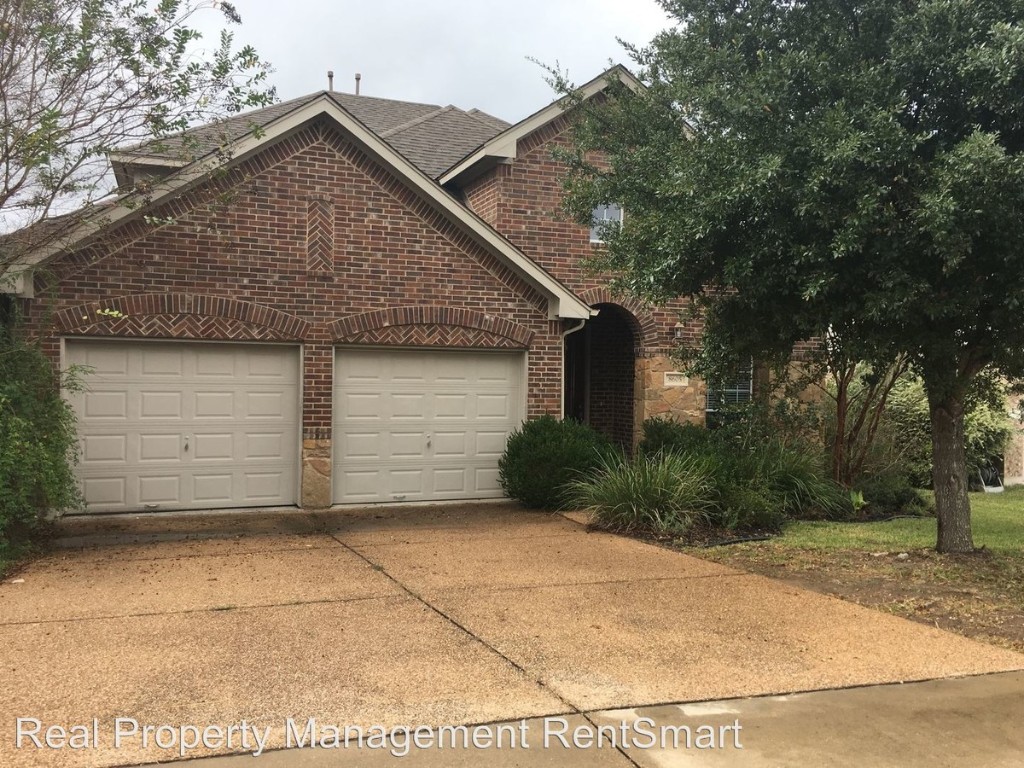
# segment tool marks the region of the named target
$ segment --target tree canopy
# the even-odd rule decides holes
[[[616,274],[620,286],[652,300],[693,296],[705,323],[704,357],[785,357],[801,339],[841,338],[845,355],[883,365],[906,356],[925,382],[932,418],[940,551],[972,549],[963,448],[963,402],[973,380],[984,367],[1013,378],[1024,371],[1024,153],[1024,1],[1009,0],[660,0],[674,23],[644,48],[629,48],[648,88],[636,93],[615,84],[604,102],[579,103],[566,207],[583,222],[596,203],[616,201],[627,211],[621,228],[607,232],[600,265]],[[608,165],[587,162],[595,150],[605,154]]]
[[[269,68],[249,45],[235,49],[232,33],[223,29],[215,47],[206,50],[194,22],[202,12],[220,13],[227,25],[241,22],[232,4],[215,0],[12,0],[0,7],[0,90],[4,94],[0,119],[5,139],[0,154],[0,226],[8,231],[90,203],[112,191],[113,183],[104,154],[123,145],[168,137],[196,124],[247,108],[271,103],[275,94],[265,86]]]

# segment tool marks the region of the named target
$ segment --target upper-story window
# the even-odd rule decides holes
[[[601,204],[594,208],[592,216],[592,225],[590,231],[590,242],[595,243],[603,242],[603,236],[604,228],[611,223],[621,225],[623,218],[623,212],[621,206],[614,204]]]
[[[742,365],[729,379],[717,387],[709,386],[707,391],[706,408],[706,425],[711,428],[721,425],[723,418],[730,408],[746,404],[751,401],[753,393],[753,364],[751,360],[746,365]]]

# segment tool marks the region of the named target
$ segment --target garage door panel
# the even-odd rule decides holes
[[[346,419],[381,419],[385,417],[383,409],[383,399],[378,393],[350,392],[345,392],[339,402],[341,416]]]
[[[234,356],[213,354],[201,351],[195,355],[194,364],[194,374],[197,379],[207,381],[219,379],[228,380],[234,377],[236,373],[236,361]]]
[[[138,394],[139,410],[138,408],[139,419],[169,419],[180,420],[184,415],[182,405],[182,393],[175,391],[143,391]]]
[[[282,431],[272,432],[248,433],[243,435],[245,450],[244,456],[246,460],[258,460],[263,459],[283,461],[287,460],[289,453],[287,449],[288,442],[294,439],[293,435],[287,434]]]
[[[434,494],[465,493],[469,490],[467,480],[468,470],[464,468],[438,468],[433,471],[433,488]]]
[[[234,490],[235,476],[231,473],[220,472],[218,473],[201,472],[192,474],[192,487],[191,500],[199,504],[214,506],[229,504],[235,496]]]
[[[434,456],[441,458],[445,457],[456,458],[467,458],[470,453],[468,449],[469,443],[469,436],[467,431],[440,431],[434,433],[432,437]]]
[[[495,467],[474,468],[474,487],[479,494],[484,495],[493,495],[498,496],[503,494],[500,483],[499,474],[499,470]]]
[[[195,391],[192,398],[194,419],[215,419],[234,420],[241,414],[236,414],[236,396],[234,392],[214,391]]]
[[[101,504],[114,508],[127,508],[127,483],[123,477],[96,477],[85,479],[82,484],[83,488],[83,493],[87,499],[91,499],[94,504]]]
[[[451,419],[468,420],[472,418],[472,414],[470,406],[473,398],[468,394],[435,394],[433,405],[433,415],[439,419]]]
[[[232,462],[237,460],[239,451],[237,449],[239,438],[245,440],[244,436],[233,433],[218,433],[196,434],[191,436],[191,446],[194,461],[211,461]]]
[[[86,392],[69,397],[78,415],[83,459],[78,468],[89,511],[137,511],[157,509],[193,509],[295,503],[297,496],[299,417],[299,357],[297,347],[220,344],[67,340],[67,359],[73,364],[99,363],[85,379]]]
[[[279,489],[286,480],[284,470],[265,472],[248,472],[243,476],[246,497],[255,500],[264,500],[272,503],[279,494]]]
[[[85,366],[89,375],[105,375],[126,376],[128,372],[128,349],[120,349],[113,347],[94,347],[84,349],[78,359],[71,361],[77,365]]]
[[[120,391],[112,391],[108,392],[87,392],[82,395],[80,401],[85,405],[80,412],[90,419],[121,420],[128,418],[128,393]]]
[[[336,503],[471,499],[501,497],[503,493],[497,481],[497,462],[504,450],[507,435],[522,422],[525,358],[523,353],[434,350],[339,349],[335,369],[334,487]]]
[[[249,419],[270,418],[284,418],[290,415],[286,402],[285,392],[246,392],[245,397],[245,418]]]
[[[142,434],[134,435],[134,441],[138,446],[138,461],[143,463],[147,462],[180,463],[183,444],[182,436],[177,432],[163,434]]]
[[[168,379],[181,378],[184,374],[184,363],[181,351],[166,348],[152,350],[142,357],[139,364],[141,377],[157,377],[164,380]]]
[[[137,484],[138,492],[137,497],[140,504],[173,505],[181,502],[181,484],[182,479],[179,474],[165,474],[148,474],[139,476]]]
[[[83,464],[107,463],[111,462],[122,463],[127,459],[127,439],[125,435],[92,435],[83,439],[80,460]]]
[[[386,447],[383,458],[390,460],[394,459],[407,460],[414,458],[421,458],[425,457],[427,437],[423,431],[403,431],[401,432],[379,433],[379,439]]]
[[[510,432],[502,430],[503,431],[478,431],[474,434],[475,444],[475,456],[482,457],[498,458],[503,454]]]
[[[513,408],[508,395],[504,394],[482,394],[477,396],[476,401],[476,414],[479,419],[496,419],[505,421],[511,418]]]
[[[345,501],[367,501],[376,500],[380,494],[380,488],[384,481],[383,472],[376,469],[344,469],[340,471],[335,469],[335,483],[345,488]]]

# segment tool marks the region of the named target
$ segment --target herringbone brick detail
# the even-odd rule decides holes
[[[226,318],[189,315],[150,315],[140,317],[128,316],[70,330],[69,335],[137,337],[185,339],[255,341],[281,341],[292,340],[287,336],[271,328],[254,326],[240,321]]]
[[[468,309],[443,306],[422,305],[394,307],[348,316],[335,321],[329,327],[332,338],[337,341],[346,341],[358,335],[387,329],[393,326],[431,326],[470,329],[480,331],[486,334],[511,340],[513,347],[530,347],[535,334],[529,329],[507,319]]]
[[[522,344],[514,340],[481,330],[432,324],[420,325],[392,326],[354,335],[344,340],[346,343],[383,345],[452,347],[471,348],[526,348]]]
[[[307,212],[307,272],[332,272],[334,262],[333,255],[335,238],[334,233],[334,205],[331,199],[318,197],[309,201]]]
[[[173,323],[184,322],[183,318],[192,317],[188,324],[190,328],[208,327],[212,332],[221,333],[214,338],[301,339],[307,336],[311,325],[307,321],[268,306],[224,297],[183,293],[152,293],[117,297],[108,300],[91,302],[55,312],[54,324],[60,331],[68,333],[110,335],[112,331],[98,329],[119,327],[140,329],[154,317],[174,318]],[[242,334],[242,327],[248,327],[247,335],[222,335],[227,334]],[[165,330],[158,322],[153,328]],[[134,322],[123,323],[126,319]]]

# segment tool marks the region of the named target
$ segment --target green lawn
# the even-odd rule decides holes
[[[690,553],[744,570],[786,580],[802,586],[1024,653],[1024,487],[998,494],[971,494],[975,546],[986,547],[987,555],[939,555],[933,550],[937,539],[935,518],[903,519],[873,523],[829,523],[799,522],[788,525],[783,535],[769,540],[708,549],[690,549]]]
[[[936,541],[936,520],[932,518],[920,518],[871,523],[796,522],[786,526],[784,536],[774,540],[777,545],[806,549],[858,549],[867,550],[920,549],[934,546]],[[1016,487],[1001,494],[971,493],[972,523],[975,546],[984,547],[997,552],[1021,552],[1024,548],[1024,487]]]

